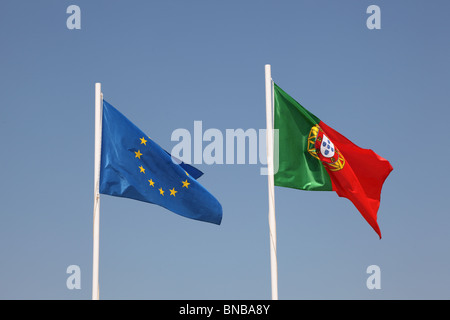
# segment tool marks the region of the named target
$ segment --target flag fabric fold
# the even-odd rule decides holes
[[[220,224],[222,219],[222,207],[218,200],[207,191],[197,180],[203,173],[196,168],[171,157],[169,153],[163,149],[109,103],[103,99],[101,158],[100,177],[100,193],[143,201],[161,206],[184,217],[216,224]]]
[[[383,183],[393,169],[388,161],[371,150],[361,148],[326,124],[302,106],[274,83],[274,128],[278,130],[279,140],[279,159],[278,170],[274,177],[274,184],[278,186],[315,191],[335,191],[340,197],[344,197],[350,200],[381,238],[381,233],[377,221],[377,215],[380,204],[380,199]]]

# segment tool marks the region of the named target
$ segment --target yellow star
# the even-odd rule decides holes
[[[164,196],[164,190],[163,192],[162,188],[159,188],[160,194]]]
[[[154,187],[154,183],[152,179],[149,179],[151,180],[147,180],[149,181],[149,185],[153,187]]]
[[[142,137],[141,139],[140,137],[141,143],[142,144],[146,145],[147,140],[145,140],[145,137]]]
[[[145,169],[141,166],[139,166],[140,170],[140,172],[145,174]]]
[[[186,175],[189,176],[189,175],[185,170]]]
[[[183,185],[182,187],[184,187],[188,188],[188,184],[189,186],[190,184],[186,178],[186,181],[182,181]]]
[[[177,192],[174,188],[172,189],[170,189],[170,195],[173,195],[175,198],[175,195]]]
[[[135,158],[139,158],[139,160],[141,155],[142,157],[142,154],[139,149],[138,151],[134,153],[136,154]]]

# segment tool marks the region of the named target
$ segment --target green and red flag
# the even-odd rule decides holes
[[[350,200],[381,238],[381,233],[377,221],[377,213],[379,208],[381,191],[384,181],[393,169],[390,163],[370,149],[360,148],[345,137],[330,127],[302,106],[274,83],[274,129],[278,129],[278,145],[279,155],[278,170],[274,176],[274,182],[276,186],[315,191],[335,191],[340,197],[344,197]]]

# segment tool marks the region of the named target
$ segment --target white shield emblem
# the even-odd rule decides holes
[[[323,156],[327,158],[329,158],[333,157],[335,153],[335,149],[334,145],[329,139],[327,136],[323,135],[323,139],[320,147],[320,151]]]

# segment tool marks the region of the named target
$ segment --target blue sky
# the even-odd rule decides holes
[[[449,1],[192,1],[7,1],[0,2],[0,144],[2,152],[0,171],[0,299],[91,299],[92,278],[92,231],[94,152],[94,84],[101,81],[104,98],[168,151],[175,146],[170,134],[179,127],[193,132],[194,121],[201,120],[204,129],[265,129],[264,64],[271,64],[273,80],[312,113],[363,148],[370,148],[391,162],[394,169],[383,187],[378,222],[383,236],[381,240],[347,199],[339,198],[334,192],[308,192],[275,187],[278,247],[279,299],[448,299],[450,292],[450,257],[447,252],[450,242],[448,140],[450,50],[448,17]],[[101,196],[100,237],[100,299],[271,299],[268,220],[267,177],[259,175],[261,164],[205,165],[196,166],[206,174],[199,181],[221,202],[224,212],[221,226],[183,218],[155,205],[107,196]],[[374,4],[381,8],[381,30],[369,30],[366,26],[367,6]],[[81,8],[81,30],[68,30],[66,8],[73,3]],[[381,271],[381,290],[368,290],[366,268],[377,264]],[[81,271],[81,289],[68,290],[66,267],[77,264]]]

